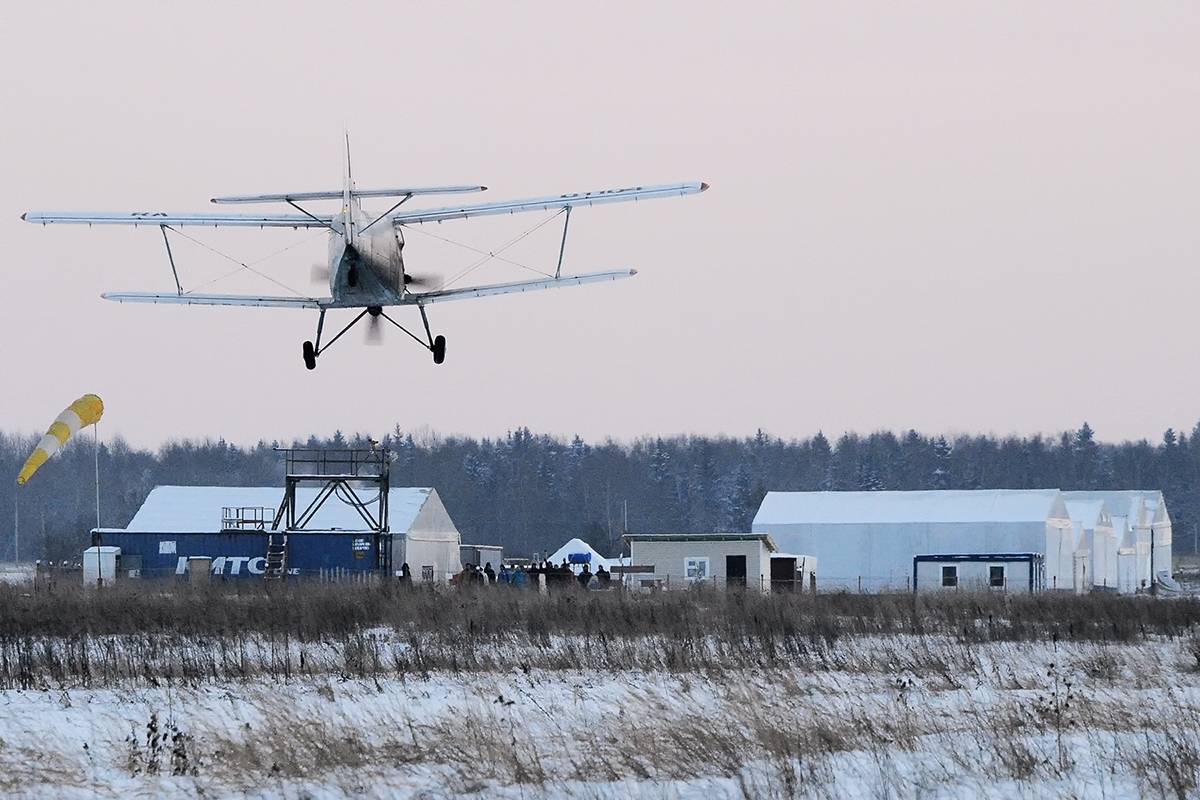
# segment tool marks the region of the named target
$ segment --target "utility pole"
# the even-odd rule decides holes
[[[1150,575],[1150,591],[1151,595],[1157,595],[1154,554],[1155,537],[1154,525],[1150,524],[1150,551],[1149,555]]]
[[[611,486],[610,479],[606,478],[605,497],[607,532],[609,542],[613,542],[611,511],[611,501],[610,492]]]

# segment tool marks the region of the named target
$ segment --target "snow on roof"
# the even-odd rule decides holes
[[[277,487],[160,486],[152,490],[127,527],[127,531],[166,533],[213,533],[221,529],[223,507],[261,507],[277,509],[283,498],[283,488]],[[388,496],[388,523],[392,533],[403,533],[409,530],[432,491],[428,488],[390,488]],[[311,529],[365,530],[369,527],[355,509],[335,495],[327,499],[307,527]],[[316,496],[319,489],[297,488],[296,493],[297,515],[301,513]],[[364,501],[370,494],[359,493]]]
[[[812,492],[768,492],[753,521],[753,525],[901,523],[1043,522],[1061,512],[1059,489],[1042,490],[975,490]]]

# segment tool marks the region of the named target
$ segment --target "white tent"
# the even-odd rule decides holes
[[[552,554],[544,559],[555,565],[559,565],[572,554],[585,553],[590,555],[591,559],[589,563],[591,571],[596,571],[601,564],[608,570],[625,562],[620,558],[607,558],[600,555],[590,544],[579,538],[572,538]]]
[[[1045,587],[1072,587],[1076,537],[1060,490],[1024,490],[832,492],[768,492],[751,526],[755,533],[769,533],[782,550],[816,555],[821,565],[821,587],[871,590],[902,589],[910,586],[914,556],[936,554],[985,554],[1039,553],[1044,556]]]
[[[1172,567],[1172,525],[1161,490],[1130,490],[1126,491],[1064,491],[1064,497],[1069,501],[1103,501],[1111,516],[1118,549],[1117,585],[1120,592],[1128,593],[1150,586],[1152,572],[1170,571]]]
[[[1117,567],[1118,545],[1111,516],[1103,499],[1073,499],[1065,493],[1068,513],[1073,523],[1076,539],[1074,582],[1076,591],[1090,591],[1093,587],[1116,590],[1118,583],[1118,571]]]
[[[420,580],[430,567],[435,581],[446,580],[461,569],[459,557],[460,535],[436,491],[431,488],[391,488],[388,493],[388,526],[393,536],[392,562],[396,569],[408,562],[415,579]],[[277,509],[283,500],[283,488],[273,487],[157,486],[150,493],[125,530],[136,532],[171,533],[212,533],[222,530],[224,508]],[[335,494],[328,498],[305,527],[310,530],[367,531],[370,527],[355,508]],[[318,494],[317,488],[296,488],[296,504],[298,516]],[[367,504],[377,519],[379,496]],[[362,500],[371,501],[370,494]],[[272,522],[268,516],[266,527]]]

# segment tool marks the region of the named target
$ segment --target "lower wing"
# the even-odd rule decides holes
[[[242,295],[171,293],[109,292],[101,295],[104,299],[120,302],[163,304],[311,309],[347,307],[363,307],[358,304],[344,306],[331,298],[318,298]],[[401,305],[425,305],[439,302],[534,291],[618,280],[636,275],[636,270],[628,269],[553,278],[433,291],[420,293],[406,292],[401,299]]]
[[[409,305],[423,305],[439,302],[558,288],[623,279],[636,275],[637,271],[632,269],[593,273],[571,276],[463,288],[438,290],[420,293],[406,292],[401,303]]]
[[[126,293],[109,292],[101,295],[104,299],[121,302],[191,305],[318,309],[328,305],[332,302],[330,298],[316,298],[240,295],[204,294],[163,294],[130,292]]]

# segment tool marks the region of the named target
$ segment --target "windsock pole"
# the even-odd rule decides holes
[[[98,427],[99,421],[94,422],[94,447],[95,469],[95,485],[96,507],[96,525],[97,529],[101,527],[100,510],[100,484],[99,461],[99,444]]]

